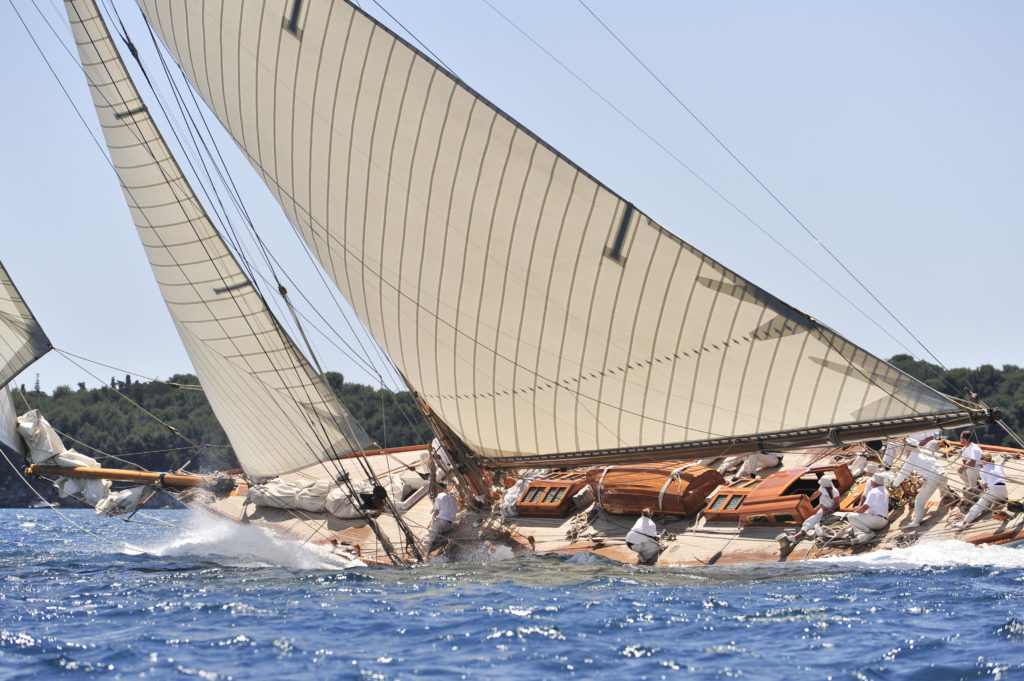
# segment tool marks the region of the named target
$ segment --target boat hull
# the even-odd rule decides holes
[[[889,549],[955,538],[975,544],[1007,544],[1024,539],[1024,513],[994,517],[988,512],[962,532],[952,526],[962,519],[969,505],[943,502],[937,496],[929,502],[922,527],[907,528],[913,514],[912,501],[890,512],[890,523],[871,543],[856,545],[803,540],[787,553],[779,550],[778,527],[746,526],[733,520],[710,520],[701,512],[694,519],[667,512],[655,516],[662,537],[662,551],[653,564],[664,566],[682,566],[795,561]],[[450,560],[486,560],[530,553],[559,554],[591,553],[621,563],[638,563],[637,555],[626,545],[625,537],[637,516],[606,511],[597,503],[567,517],[519,517],[503,519],[497,510],[460,510],[456,529],[433,548],[432,556],[444,555]],[[344,520],[325,514],[293,512],[248,506],[242,493],[231,496],[191,500],[188,504],[206,513],[267,528],[346,556],[353,554],[368,564],[394,563],[367,522],[360,520]],[[782,466],[819,470],[823,466],[852,463],[860,449],[852,447],[840,449],[822,449],[786,454]],[[416,541],[421,542],[431,521],[432,501],[426,493],[401,512]],[[379,475],[406,470],[419,459],[419,451],[389,457],[369,458]],[[405,550],[403,533],[391,517],[381,514],[373,520],[403,558],[413,561],[412,552]],[[952,488],[958,488],[958,454],[954,453],[943,459]],[[649,484],[632,503],[631,507],[650,503]],[[1021,498],[1022,486],[1010,480],[1010,499]],[[1012,450],[998,454],[1017,459],[1023,452]],[[284,477],[310,478],[314,473],[306,471]],[[859,485],[853,485],[847,494],[855,494]]]

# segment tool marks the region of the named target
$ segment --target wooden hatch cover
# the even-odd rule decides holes
[[[692,516],[700,510],[713,490],[725,482],[720,472],[690,461],[669,461],[654,463],[619,465],[591,469],[586,472],[587,479],[601,508],[612,514],[640,514],[645,507],[657,513],[676,516]]]
[[[806,468],[795,468],[778,471],[763,479],[742,479],[718,491],[704,510],[707,520],[738,521],[746,525],[779,526],[800,524],[817,511],[818,487],[820,477],[826,473],[832,473],[841,496],[853,485],[853,478],[845,462]]]
[[[583,473],[576,471],[551,473],[531,481],[517,503],[518,513],[524,517],[546,517],[565,518],[573,511],[573,496],[584,487],[587,481]]]

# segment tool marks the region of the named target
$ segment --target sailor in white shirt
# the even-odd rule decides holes
[[[846,515],[846,519],[850,522],[856,533],[856,540],[865,541],[875,536],[876,531],[882,529],[888,524],[889,502],[889,495],[885,485],[885,476],[881,473],[875,473],[867,482],[861,505]]]
[[[922,446],[931,441],[938,436],[940,431],[935,430],[916,433],[907,437],[902,443],[898,440],[890,440],[885,447],[885,453],[882,462],[886,469],[890,468],[897,460],[910,453],[918,446]]]
[[[657,557],[661,550],[658,540],[658,533],[656,525],[652,518],[652,512],[650,508],[645,508],[639,518],[626,536],[626,542],[628,547],[638,554],[638,562],[645,564],[651,563]]]
[[[960,444],[962,448],[961,459],[961,467],[957,470],[966,489],[978,488],[980,480],[980,472],[982,465],[982,452],[979,446],[973,442],[973,436],[970,430],[966,430],[961,433]]]
[[[438,537],[451,532],[454,527],[458,507],[456,499],[446,491],[439,493],[434,502],[433,517],[427,535],[424,540],[422,553],[429,553]]]
[[[1007,490],[1004,470],[1002,466],[993,462],[991,453],[985,451],[982,456],[982,460],[985,464],[981,471],[981,485],[983,493],[964,518],[962,522],[955,525],[955,529],[962,529],[975,520],[991,507],[993,503],[1000,502],[1005,503],[1007,499]]]
[[[830,474],[824,474],[819,481],[819,492],[817,512],[805,520],[800,529],[791,539],[795,543],[801,539],[817,526],[824,517],[837,510],[839,506],[840,495]]]
[[[920,448],[916,448],[911,451],[893,483],[893,487],[898,487],[913,474],[920,476],[924,481],[916,496],[913,519],[906,527],[911,528],[920,526],[924,516],[926,504],[935,492],[941,488],[944,493],[948,493],[948,488],[945,467],[931,455],[937,448],[938,442],[934,440],[928,442]]]

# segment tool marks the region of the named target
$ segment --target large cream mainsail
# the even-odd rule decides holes
[[[155,125],[129,75],[92,0],[75,0],[65,3],[83,66],[116,172],[161,291],[208,398],[244,469],[250,476],[271,476],[369,447],[370,440],[287,336],[208,218]]]
[[[871,420],[891,424],[922,415],[965,414],[953,402],[856,346],[717,263],[664,229],[367,15],[346,2],[139,0],[144,12],[197,88],[265,180],[292,222],[369,330],[428,405],[474,452],[493,460],[525,462],[532,457],[659,446],[665,443],[724,442],[765,433],[787,434]]]

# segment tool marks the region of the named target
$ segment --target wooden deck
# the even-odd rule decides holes
[[[890,523],[868,546],[840,547],[805,539],[787,556],[782,556],[776,536],[785,529],[797,530],[798,522],[788,527],[768,526],[749,527],[735,522],[707,521],[701,513],[695,518],[656,516],[657,528],[663,531],[662,551],[655,564],[669,566],[696,566],[714,564],[793,561],[899,547],[921,542],[955,538],[975,543],[1001,543],[1024,537],[1024,513],[998,520],[988,511],[961,533],[952,526],[961,520],[970,506],[941,504],[937,493],[930,503],[922,527],[907,530],[913,511],[913,499],[890,514]],[[605,512],[595,505],[564,518],[520,517],[503,523],[496,508],[482,512],[460,510],[457,528],[450,536],[446,551],[455,558],[466,551],[503,545],[518,553],[530,552],[564,554],[590,552],[615,561],[635,564],[637,555],[626,546],[625,537],[638,516]],[[204,511],[237,521],[259,525],[327,549],[354,552],[369,564],[385,564],[391,561],[365,520],[343,520],[326,513],[306,513],[245,505],[242,495],[191,503]],[[844,462],[851,464],[857,452],[848,448],[786,454],[781,467],[759,472],[762,478],[781,468],[810,467],[816,464]],[[1004,466],[1011,501],[1024,495],[1024,461],[1019,450],[995,451],[996,460]],[[420,462],[420,451],[370,457],[369,462],[378,477],[407,473]],[[420,543],[431,519],[432,499],[425,493],[401,515]],[[403,536],[393,518],[383,513],[375,521],[397,549],[403,547]],[[959,492],[963,487],[957,474],[959,451],[937,457],[945,464],[950,487]],[[282,477],[315,480],[329,475],[321,466]],[[356,466],[345,465],[355,480],[361,473]],[[894,477],[902,462],[897,461],[890,472]]]

